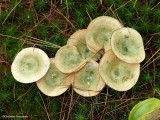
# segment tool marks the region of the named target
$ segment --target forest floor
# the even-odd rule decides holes
[[[160,52],[160,4],[159,0],[84,0],[75,1],[71,0],[2,0],[0,2],[0,119],[4,117],[4,115],[9,116],[27,116],[28,120],[48,120],[46,119],[55,120],[127,120],[131,109],[140,101],[153,97],[160,98],[160,58],[159,60]],[[130,27],[136,29],[142,36],[145,47],[146,56],[145,60],[141,63],[141,71],[139,79],[135,86],[131,89],[125,92],[118,92],[106,86],[100,94],[94,97],[88,98],[83,97],[72,91],[72,87],[62,95],[57,97],[48,97],[40,92],[35,83],[29,84],[23,84],[16,81],[11,74],[11,65],[17,53],[24,48],[29,47],[37,47],[45,51],[49,57],[53,57],[59,48],[52,47],[55,44],[61,46],[65,45],[69,37],[77,30],[86,28],[92,19],[102,15],[111,16],[117,19],[126,27]],[[27,119],[25,118],[18,118],[21,119]]]

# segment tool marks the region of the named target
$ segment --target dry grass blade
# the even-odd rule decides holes
[[[22,38],[14,37],[15,36],[10,36],[2,34],[0,34],[0,36],[11,38],[23,41],[25,43],[32,44],[40,46],[43,46],[57,48],[61,48],[61,46],[57,45],[47,41],[41,40],[40,39],[25,35],[27,37],[32,39],[27,39],[23,40]],[[30,42],[27,42],[28,41]]]
[[[39,94],[42,100],[44,107],[44,109],[47,115],[48,119],[49,120],[51,120],[49,116],[49,114],[47,110],[46,106],[42,97],[40,93]]]
[[[15,102],[24,96],[30,91],[31,91],[31,90],[34,85],[33,83],[28,90],[22,95],[15,100],[14,102]]]
[[[23,0],[20,0],[13,8],[9,13],[4,20],[2,24],[4,24],[6,20],[7,20],[10,15],[14,10],[21,2]]]
[[[156,51],[152,56],[151,58],[150,56],[150,58],[142,67],[143,70],[145,68],[147,63],[150,62],[149,65],[151,62],[150,61],[160,50],[160,49]],[[157,59],[159,56],[156,58]],[[155,60],[155,59],[154,58],[154,60]],[[153,62],[153,61],[152,60],[152,62]],[[147,64],[147,66],[148,66],[148,65]]]
[[[146,65],[143,67],[142,65],[142,70],[143,70],[152,63],[156,61],[156,60],[160,58],[160,56],[158,56]]]
[[[118,8],[114,10],[114,12],[128,4],[128,3],[132,1],[133,0],[130,0],[128,1],[124,4],[122,5]]]
[[[33,28],[29,29],[28,32],[23,34],[22,37],[25,36],[25,35],[30,33],[31,31],[32,33],[32,30],[38,27],[45,19],[49,17],[49,15],[45,18],[44,18],[38,22],[38,23],[33,26]]]
[[[155,9],[160,3],[159,1],[151,10]]]
[[[53,3],[52,6],[56,9],[53,9],[53,10],[62,16],[67,20],[67,23],[68,21],[75,30],[76,30],[76,28],[73,24],[67,17],[62,14],[63,13],[59,11]]]
[[[67,118],[66,120],[69,120],[72,107],[73,101],[73,88],[72,91],[70,102],[69,109],[68,113]]]
[[[135,0],[133,7],[135,7],[137,2],[137,0]]]
[[[86,12],[90,20],[91,22],[92,20],[92,19],[87,9]]]
[[[147,50],[147,48],[149,45],[149,44],[151,41],[153,37],[153,35],[146,43],[144,46],[146,47]]]
[[[28,38],[32,38],[28,41],[37,42],[41,44],[46,45],[47,45],[51,46],[55,48],[61,48],[61,46],[54,44],[50,42],[46,41],[36,38],[26,35],[24,35]],[[32,41],[32,39],[33,39],[33,40]]]

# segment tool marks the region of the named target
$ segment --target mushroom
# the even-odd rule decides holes
[[[129,120],[160,120],[160,100],[156,98],[151,98],[147,99],[143,101],[140,102],[134,106],[129,115]]]
[[[111,49],[110,43],[110,39],[113,31],[122,27],[121,23],[116,19],[108,16],[102,16],[98,17],[91,21],[89,25],[88,26],[87,30],[88,30],[86,37],[86,41],[88,48],[94,52],[96,51],[96,52],[103,48],[104,48],[106,52],[107,50]]]
[[[75,92],[82,96],[87,97],[95,96],[95,95],[99,94],[101,90],[105,87],[105,83],[104,82],[101,78],[99,74],[99,73],[98,69],[99,65],[98,63],[92,60],[88,61],[86,65],[79,71],[75,74],[74,79],[72,85],[73,83],[73,88]]]
[[[31,47],[27,48],[26,48],[19,52],[15,58],[11,66],[11,71],[13,75],[14,78],[18,81],[22,83],[31,83],[37,81],[43,77],[47,72],[49,68],[50,62],[48,57],[46,53],[40,49]]]
[[[111,39],[111,46],[113,51],[118,58],[128,63],[139,63],[143,61],[145,57],[145,54],[143,42],[141,35],[135,30],[131,28],[127,28],[123,27],[125,28],[121,28],[113,32]]]
[[[126,91],[133,87],[136,83],[138,79],[140,72],[140,64],[129,64],[123,61],[116,57],[112,50],[109,50],[109,51],[105,53],[100,62],[99,68],[99,72],[102,78],[108,86],[114,89],[114,90],[121,91]]]
[[[76,47],[77,46],[71,45],[66,45],[62,47],[57,51],[57,52],[55,56],[55,64],[56,66],[61,72],[66,73],[70,73],[74,72],[78,70],[85,65],[86,61],[86,60],[82,58]]]
[[[55,65],[55,61],[54,58],[51,58],[50,61],[51,65],[50,63],[50,67],[47,73],[43,78],[36,82],[37,85],[41,92],[42,91],[45,95],[50,96],[58,96],[62,94],[68,89],[72,82],[72,77],[68,75],[63,73],[57,69]]]
[[[95,53],[91,51],[87,48],[86,41],[85,36],[86,38],[87,29],[84,29],[76,31],[74,34],[72,34],[68,40],[67,44],[70,45],[75,45],[80,53],[82,57],[83,58],[85,59],[90,58],[96,61],[100,59],[101,57],[101,53],[96,53],[95,51]]]

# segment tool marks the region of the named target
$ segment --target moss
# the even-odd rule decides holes
[[[10,26],[6,28],[6,34],[10,36],[15,36],[16,35],[18,31],[17,32],[17,27],[16,27],[13,25]]]
[[[78,113],[76,114],[74,119],[77,120],[86,120],[86,116],[84,115],[82,114],[84,113]]]
[[[144,33],[148,33],[152,31],[153,27],[152,28],[152,23],[150,21],[147,17],[141,17],[139,23],[136,25],[139,25],[138,30],[139,30]]]
[[[4,10],[6,11],[2,11],[0,15],[0,23],[1,25],[9,13],[9,10]]]
[[[43,12],[44,12],[47,6],[47,1],[43,0],[38,0],[37,2],[36,0],[36,5],[35,5],[37,10]]]
[[[4,49],[5,49],[6,53],[4,54],[6,54],[8,58],[8,62],[9,62],[13,61],[14,56],[20,51],[23,46],[23,42],[21,41],[19,41],[15,39],[9,38],[7,38],[3,41],[6,41],[2,43],[4,44],[2,44]],[[11,48],[13,47],[11,46],[17,46],[15,47]]]
[[[143,15],[147,15],[151,14],[152,10],[151,6],[147,4],[143,6],[141,12],[142,10]]]
[[[22,22],[26,24],[31,24],[33,22],[34,16],[35,15],[31,10],[27,10],[23,12],[23,15],[22,13],[20,18],[21,22]]]
[[[95,11],[96,11],[98,4],[97,3],[99,2],[87,1],[86,8],[85,6],[86,10],[88,10],[89,13]]]
[[[38,33],[39,38],[42,39],[46,39],[48,36],[49,31],[47,27],[44,26],[46,25],[39,27],[37,31]]]
[[[8,2],[1,2],[0,21],[0,34],[11,36],[25,40],[30,40],[25,35],[33,36],[42,40],[62,46],[66,44],[68,38],[75,30],[69,22],[70,22],[78,29],[87,27],[90,21],[89,15],[93,19],[102,15],[107,15],[120,18],[125,26],[132,27],[139,31],[141,33],[145,43],[147,43],[153,33],[158,33],[160,30],[160,10],[158,6],[153,9],[152,8],[157,5],[158,1],[156,0],[142,0],[144,1],[133,0],[129,2],[125,0],[102,0],[102,6],[99,0],[88,0],[87,2],[84,0],[76,1],[72,0],[62,1],[61,0],[52,2],[56,6],[51,9],[50,1],[46,0],[37,0],[32,2],[23,1],[14,9],[13,9],[20,0],[11,0]],[[96,102],[91,98],[85,98],[74,95],[72,105],[78,107],[75,109],[71,109],[71,118],[79,120],[90,119],[91,114],[96,119],[100,119],[105,106],[106,111],[104,119],[110,120],[115,119],[126,119],[133,105],[143,98],[155,96],[159,98],[158,93],[153,94],[153,89],[157,89],[160,85],[159,78],[159,59],[154,62],[156,69],[155,85],[154,86],[153,75],[154,71],[152,63],[143,70],[141,72],[139,80],[133,89],[124,93],[117,92],[107,87],[102,91],[100,95],[95,97],[100,101]],[[21,84],[14,79],[10,71],[10,66],[16,54],[23,48],[27,46],[33,46],[36,44],[30,42],[24,43],[23,41],[0,35],[0,61],[6,60],[4,62],[0,62],[0,113],[4,114],[15,113],[20,113],[22,109],[24,115],[30,115],[32,119],[47,119],[42,100],[37,92],[39,92],[35,84]],[[60,117],[68,114],[71,90],[63,95],[58,97],[48,99],[48,97],[42,95],[46,105],[48,113],[56,119]],[[155,35],[147,46],[146,51],[146,59],[141,65],[143,66],[145,62],[152,57],[151,50],[154,54],[160,47],[159,35]],[[54,57],[58,49],[58,48],[36,45],[45,51],[50,57]],[[63,16],[54,10],[58,10],[65,16]],[[15,86],[15,99],[13,96],[14,88]],[[67,6],[68,8],[69,18],[67,15]],[[106,107],[104,104],[106,100],[107,102]],[[107,100],[106,99],[105,99],[108,92]],[[156,58],[160,54],[157,54]],[[8,104],[12,102],[12,105]]]
[[[12,97],[10,92],[8,91],[10,90],[3,89],[5,90],[1,90],[0,95],[0,97],[1,101],[5,101],[5,102],[9,103]]]

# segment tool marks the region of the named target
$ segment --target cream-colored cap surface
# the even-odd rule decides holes
[[[113,32],[115,33],[112,34],[111,41],[111,46],[113,51],[119,59],[120,59],[128,63],[138,63],[142,62],[145,58],[145,52],[143,42],[143,40],[140,34],[135,30],[131,28],[127,28],[123,27],[125,28],[121,28]]]
[[[61,72],[66,73],[71,73],[76,71],[85,65],[86,61],[86,60],[82,58],[79,52],[76,47],[77,46],[71,45],[66,45],[62,47],[57,51],[57,52],[55,56],[55,64],[56,66]]]
[[[109,50],[109,51],[105,53],[100,62],[99,68],[99,72],[101,76],[107,85],[113,89],[119,91],[126,91],[132,88],[136,83],[139,77],[140,71],[140,64],[130,64],[123,61],[116,57],[116,55],[111,51],[113,50]]]
[[[91,58],[91,59],[96,61],[100,59],[101,55],[100,53],[93,52],[89,50],[86,43],[86,39],[87,29],[81,29],[83,30],[79,30],[72,34],[68,40],[67,43],[69,45],[75,45],[80,53],[82,57],[82,58],[87,59],[87,58]]]
[[[99,94],[101,90],[105,87],[105,83],[104,82],[101,78],[98,70],[99,64],[96,62],[92,60],[90,61],[88,61],[86,65],[79,71],[76,74],[75,72],[75,76],[72,85],[73,83],[73,88],[75,92],[82,96],[87,97],[95,96],[95,95]]]
[[[110,42],[111,36],[113,31],[122,27],[121,23],[116,19],[108,16],[102,16],[98,17],[91,21],[89,25],[88,26],[87,30],[88,30],[86,37],[86,41],[87,45],[91,51],[92,49],[93,53],[95,51],[99,51],[99,50],[104,48],[105,50],[106,51],[110,49],[111,49]]]
[[[47,72],[49,68],[50,62],[48,57],[46,53],[40,49],[31,47],[27,48],[26,48],[19,52],[15,58],[11,66],[11,71],[13,75],[14,78],[18,81],[22,83],[31,83],[36,81],[42,78]]]
[[[41,92],[48,96],[58,96],[64,93],[70,86],[72,82],[72,78],[74,78],[70,76],[61,72],[56,68],[54,58],[51,58],[50,61],[51,65],[50,63],[50,67],[47,73],[43,78],[36,82],[37,85]]]

